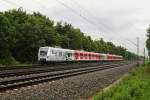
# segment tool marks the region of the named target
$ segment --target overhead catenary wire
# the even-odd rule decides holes
[[[80,6],[80,4],[74,0],[71,1],[76,4],[77,4],[79,8],[80,8],[84,11],[90,15],[92,15],[93,19],[98,19],[96,17],[84,8]],[[130,40],[126,38],[119,36],[121,38],[129,42],[135,46],[137,46],[137,44]],[[112,34],[112,30],[110,31],[110,28],[106,25],[101,22],[100,24],[103,26],[104,26],[104,28],[108,30],[105,30],[111,32]],[[114,33],[115,33],[115,32],[114,31]]]
[[[126,38],[124,38],[125,40],[130,42],[131,43],[135,46],[137,46],[137,44],[130,40]]]
[[[83,10],[81,11],[83,11],[89,15],[90,15],[90,17],[96,21],[97,21],[101,20],[98,18],[92,13],[87,10],[83,7],[77,2],[74,0],[70,0],[80,8]],[[103,22],[99,22],[101,23],[97,24],[99,27],[99,24],[102,28],[103,29],[108,32],[112,33],[112,31],[109,26],[103,23]],[[111,31],[110,32],[110,30],[111,30]]]
[[[63,2],[58,0],[56,0],[57,2],[63,6],[71,11],[73,12],[71,13],[73,13],[77,16],[81,18],[87,22],[91,25],[92,25],[96,26],[99,30],[101,28],[97,27],[98,25],[97,25],[86,17],[84,16],[80,13],[69,6]],[[42,6],[40,7],[43,9],[49,10],[50,8],[48,6],[44,5]],[[67,18],[61,15],[61,18],[62,16],[65,20]],[[41,3],[39,2],[37,3],[41,5]],[[38,0],[35,1],[37,2]],[[44,6],[44,9],[43,7]],[[88,26],[87,25],[87,27],[88,27]],[[90,27],[89,26],[89,28],[90,28]]]
[[[81,14],[79,13],[75,10],[66,4],[60,1],[61,0],[55,0],[64,6],[72,11],[80,17],[82,18],[89,23],[94,25],[97,26],[97,25],[85,17]],[[12,5],[14,6],[23,7],[9,0],[2,0],[6,2],[7,2],[7,3]],[[131,42],[133,44],[136,44],[132,42],[131,41],[132,40],[127,39],[124,39]],[[81,8],[85,10],[83,11],[86,11],[87,13],[91,13],[89,12],[85,9],[82,7]],[[34,12],[32,10],[25,8],[26,9],[29,11]],[[79,6],[80,6],[76,1],[75,3]]]
[[[95,25],[94,23],[82,15],[72,8],[66,4],[59,0],[56,0],[56,1],[65,7],[70,10],[77,15],[89,23]]]
[[[61,1],[63,0],[59,1],[61,0],[56,0],[57,2],[63,6],[71,11],[73,12],[71,13],[73,13],[80,17],[90,24],[97,28],[98,30],[103,29],[103,28],[96,24],[92,21],[90,20],[86,17],[82,15],[82,14],[75,10],[74,9],[63,2]],[[110,32],[112,31],[104,30]],[[101,33],[101,35],[102,35],[102,34]],[[104,37],[104,36],[103,35],[103,37]]]
[[[56,0],[57,2],[65,7],[71,11],[75,14],[83,19],[90,24],[93,25],[98,28],[98,30],[102,28],[102,27],[100,27],[100,26],[92,21],[88,18],[84,16],[84,15],[79,12],[75,10],[74,9],[63,2],[61,1],[63,0],[59,1],[61,0]],[[23,7],[17,4],[12,1],[8,0],[2,0],[5,2],[11,5],[21,7]],[[80,6],[80,8],[84,10],[85,12],[89,14],[93,16],[93,19],[98,19],[94,17],[93,14],[90,14],[90,12],[85,9],[79,5],[75,0],[74,4],[75,3],[79,6]],[[104,23],[99,23],[102,24],[100,25],[104,27],[103,28],[105,28],[105,30],[111,32],[112,34],[112,31],[108,26],[103,24]],[[122,37],[121,38],[131,43],[136,46],[136,45],[137,44],[132,41],[126,38]],[[34,12],[32,10],[25,8],[27,10],[31,12]]]
[[[46,11],[49,11],[51,8],[50,7],[43,4],[38,0],[33,1],[37,3],[36,4],[40,5],[40,9],[43,9],[44,12],[47,13]],[[65,16],[61,15],[60,17],[64,19],[63,20],[67,19],[68,17],[69,16]],[[55,13],[57,16],[54,17],[58,17],[59,13],[55,11],[56,12],[52,12]]]
[[[8,4],[18,7],[18,8],[21,7],[23,8],[24,7],[22,6],[21,6],[9,0],[2,0]],[[25,9],[28,11],[33,13],[34,11],[31,10],[27,8],[24,8]]]
[[[56,0],[56,1],[65,7],[70,10],[75,14],[83,19],[87,22],[92,25],[94,25],[94,28],[95,26],[98,30],[103,29],[105,28],[102,28],[103,27],[105,26],[103,24],[102,26],[101,28],[97,23],[96,25],[93,21],[92,21],[87,18],[88,17],[82,16],[84,15],[75,10],[74,9],[63,2],[61,1],[63,0],[59,1],[61,0]],[[112,31],[110,31],[107,29],[106,31],[106,28],[105,31],[110,32]],[[101,35],[102,35],[102,34],[101,33]]]

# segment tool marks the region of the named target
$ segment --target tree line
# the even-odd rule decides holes
[[[121,55],[127,59],[132,59],[136,57],[136,55],[126,50],[126,48],[120,46],[116,46],[111,42],[107,42],[105,41],[101,38],[97,40],[93,40],[90,36],[86,36],[79,28],[74,28],[72,25],[65,22],[61,22],[61,21],[56,23],[48,17],[47,17],[43,15],[38,12],[33,12],[35,13],[30,14],[20,8],[19,9],[15,9],[3,12],[0,12],[0,64],[12,64],[16,62],[25,63],[32,63],[37,61],[37,55],[39,47],[44,46],[60,46],[63,48],[73,49],[80,50],[91,51],[101,53],[107,53]]]
[[[148,54],[150,57],[150,25],[149,28],[147,30],[147,35],[146,46],[148,50]]]

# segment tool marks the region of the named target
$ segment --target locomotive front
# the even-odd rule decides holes
[[[45,63],[47,61],[47,57],[49,49],[49,47],[41,47],[39,48],[38,57],[38,61],[42,63]]]

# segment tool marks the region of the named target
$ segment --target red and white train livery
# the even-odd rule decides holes
[[[62,62],[77,61],[118,61],[123,60],[123,57],[121,56],[110,54],[106,54],[91,52],[84,51],[74,50],[66,49],[51,47],[41,47],[39,48],[38,57],[38,61],[41,62]]]

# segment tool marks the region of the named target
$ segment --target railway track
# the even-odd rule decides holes
[[[64,78],[77,75],[81,74],[88,73],[96,71],[104,70],[105,69],[112,68],[116,67],[123,66],[131,64],[135,64],[136,63],[126,62],[118,62],[116,63],[112,63],[94,66],[82,67],[66,69],[63,69],[63,66],[62,69],[50,71],[45,70],[45,73],[44,71],[40,72],[37,73],[36,71],[31,74],[32,73],[28,74],[26,72],[23,76],[23,74],[19,75],[16,73],[18,75],[14,75],[15,73],[8,75],[3,75],[6,77],[0,78],[0,91],[4,91],[10,89],[18,88],[24,86],[31,85],[43,82],[51,81],[52,80],[56,80],[62,78]]]
[[[5,68],[0,70],[0,78],[3,78],[13,76],[26,75],[38,73],[47,72],[59,71],[62,70],[75,69],[92,66],[107,65],[109,65],[115,62],[105,62],[103,63],[87,63],[71,64],[64,64],[48,65],[44,65],[40,66],[42,65],[35,66],[29,67],[31,68],[26,67],[22,68],[9,68],[11,67]],[[120,62],[124,62],[126,61],[122,61]]]

